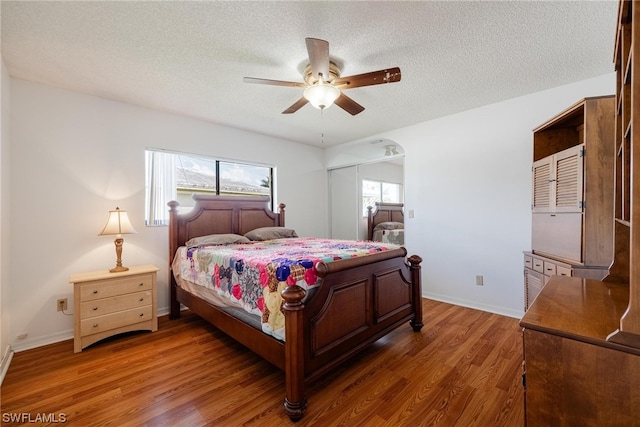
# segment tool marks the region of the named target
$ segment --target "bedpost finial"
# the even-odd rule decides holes
[[[306,295],[306,291],[298,285],[290,285],[285,288],[281,293],[282,297],[285,301],[283,308],[286,310],[296,310],[302,308],[302,301]]]
[[[286,206],[283,202],[278,205],[279,210],[277,215],[278,217],[277,221],[278,223],[277,225],[284,227],[285,225],[285,210]]]
[[[413,255],[408,258],[408,261],[411,265],[413,267],[419,266],[419,264],[423,261],[421,257],[417,255]]]
[[[172,212],[176,212],[178,207],[181,204],[177,201],[174,200],[170,201],[166,204],[170,207],[170,211]]]

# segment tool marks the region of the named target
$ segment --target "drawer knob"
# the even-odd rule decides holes
[[[144,300],[145,299],[141,297],[139,300],[139,302],[143,302]]]
[[[145,284],[142,282],[138,284],[140,285],[138,286],[142,286]]]
[[[98,294],[98,290],[94,290],[93,293],[94,294]]]
[[[99,324],[95,323],[93,325],[94,328],[98,327],[98,325]]]
[[[93,311],[97,311],[98,309],[98,307],[93,307]]]
[[[144,313],[142,313],[138,316],[143,317],[144,315]]]

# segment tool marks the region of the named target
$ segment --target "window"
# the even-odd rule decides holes
[[[273,195],[274,167],[264,165],[252,164],[182,153],[175,153],[149,149],[145,151],[146,159],[145,163],[146,171],[146,209],[145,216],[147,225],[167,225],[169,220],[168,208],[167,203],[172,200],[177,200],[180,204],[179,211],[188,211],[194,206],[192,195],[197,194],[253,195],[269,195],[273,206]]]
[[[402,188],[401,184],[367,180],[362,180],[362,186],[363,216],[367,217],[367,206],[374,206],[376,202],[401,203]]]

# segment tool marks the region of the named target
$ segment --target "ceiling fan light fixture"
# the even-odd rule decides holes
[[[320,79],[316,84],[307,87],[304,91],[303,96],[316,108],[321,110],[330,107],[340,95],[340,90],[333,86],[325,83]]]
[[[397,150],[395,145],[387,145],[383,148],[385,148],[385,156],[387,156],[398,155],[399,153]]]

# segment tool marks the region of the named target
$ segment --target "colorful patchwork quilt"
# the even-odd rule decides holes
[[[212,290],[228,301],[230,305],[241,307],[248,312],[261,317],[262,331],[284,341],[284,314],[282,308],[283,301],[280,293],[287,286],[296,284],[308,291],[319,284],[316,272],[316,264],[321,261],[325,263],[398,248],[397,245],[377,242],[340,240],[313,238],[287,238],[241,244],[234,244],[191,248],[181,247],[177,253],[175,262],[179,262],[179,274],[183,279]]]

